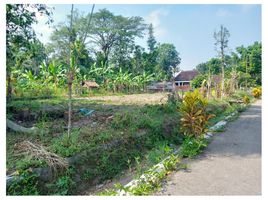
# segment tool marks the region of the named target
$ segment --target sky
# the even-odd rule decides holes
[[[252,44],[256,41],[261,41],[261,5],[251,4],[219,4],[215,5],[211,4],[170,4],[166,5],[162,4],[104,4],[96,4],[94,12],[96,12],[100,9],[106,8],[116,15],[122,15],[127,17],[136,16],[141,16],[145,21],[145,23],[152,23],[154,28],[154,35],[157,41],[161,43],[170,43],[174,44],[181,58],[180,69],[185,70],[193,69],[200,63],[208,61],[211,58],[217,56],[214,45],[215,41],[213,37],[213,33],[219,30],[221,25],[225,26],[230,31],[229,46],[230,52],[235,50],[235,48],[242,45],[247,46]],[[45,43],[49,42],[49,37],[53,29],[44,23],[45,17],[38,16],[39,23],[33,26],[40,40]],[[53,14],[54,24],[55,25],[66,20],[66,15],[70,13],[71,5],[57,4],[55,5],[47,5],[54,8]],[[91,12],[92,4],[74,4],[74,7],[85,14]],[[138,39],[136,43],[147,49],[146,41],[149,35],[147,31],[143,39]]]

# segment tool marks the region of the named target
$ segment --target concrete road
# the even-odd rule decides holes
[[[228,124],[225,131],[214,136],[213,137],[212,141],[203,154],[188,163],[189,170],[175,172],[168,177],[167,183],[163,186],[162,190],[154,195],[261,195],[261,101],[257,101],[246,111],[242,113],[238,119]]]

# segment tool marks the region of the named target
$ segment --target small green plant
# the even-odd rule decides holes
[[[11,184],[7,189],[7,194],[10,195],[39,195],[38,184],[38,175],[34,173],[24,170],[22,171],[20,171]]]
[[[130,191],[133,195],[138,196],[145,195],[149,195],[151,192],[155,190],[155,186],[152,185],[147,183],[140,183],[139,185],[131,190]]]
[[[180,153],[182,157],[189,157],[191,158],[197,155],[208,145],[208,141],[206,139],[202,138],[186,137],[184,141],[183,142]]]
[[[65,173],[65,174],[57,179],[55,183],[48,184],[47,186],[52,190],[52,194],[55,195],[66,195],[70,194],[70,189],[74,186],[75,182],[72,180],[71,176],[73,175],[74,171],[74,169],[73,168],[69,168]]]
[[[170,171],[175,169],[177,165],[180,161],[179,157],[178,156],[178,155],[171,154],[169,158],[165,161],[163,163],[164,166],[167,171]]]
[[[181,123],[181,129],[183,133],[187,136],[193,136],[198,137],[202,135],[207,131],[207,127],[209,119],[213,117],[214,115],[206,113],[207,100],[201,96],[197,89],[193,92],[187,92],[180,107],[180,110],[182,114]]]
[[[68,137],[67,133],[63,133],[65,134],[61,137],[60,138],[56,138],[53,140],[52,149],[55,153],[59,154],[65,157],[71,156],[80,151],[81,147],[81,143],[79,141],[79,133],[77,130],[73,130],[73,131],[70,135],[70,137]]]
[[[250,99],[246,94],[243,98],[243,103],[247,105],[250,103]]]
[[[138,155],[136,158],[135,156],[135,162],[136,166],[137,176],[141,175],[142,173],[142,167],[141,163],[140,158]]]
[[[99,196],[117,196],[118,194],[116,190],[112,189],[107,190],[106,188],[106,190],[97,194]]]
[[[126,112],[124,113],[118,113],[115,115],[111,125],[113,127],[111,128],[119,129],[123,129],[127,127],[131,126],[131,123],[132,125],[134,119],[133,118],[133,114],[129,113],[131,112]]]
[[[82,179],[87,180],[89,180],[95,177],[96,175],[96,171],[92,169],[87,169],[82,176]]]

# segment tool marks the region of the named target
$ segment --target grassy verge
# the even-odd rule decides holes
[[[28,140],[43,145],[47,150],[65,158],[75,158],[71,165],[72,173],[62,174],[52,181],[41,186],[35,185],[39,189],[38,194],[75,194],[84,189],[79,186],[91,186],[122,176],[125,170],[136,171],[136,178],[145,172],[151,167],[169,155],[177,148],[181,145],[184,149],[182,157],[192,157],[201,152],[203,148],[207,145],[205,141],[192,141],[186,138],[179,132],[180,122],[180,113],[178,112],[179,102],[169,102],[159,105],[112,105],[99,101],[77,100],[73,100],[74,110],[78,111],[81,108],[93,109],[94,113],[90,116],[86,116],[78,112],[73,113],[73,129],[70,139],[66,134],[67,121],[65,118],[65,112],[67,109],[67,100],[60,98],[54,99],[46,99],[27,101],[16,101],[8,103],[7,108],[9,118],[25,126],[36,126],[41,130],[35,134],[15,133],[9,130],[7,134],[7,171],[10,173],[18,170],[21,174],[32,168],[41,167],[45,167],[46,163],[42,158],[38,159],[34,159],[29,157],[15,156],[14,147],[18,143],[24,140]],[[230,104],[227,99],[224,101],[210,101],[208,105],[208,112],[217,115],[210,121],[210,125],[214,124],[236,110],[243,110],[239,104]],[[161,180],[164,176],[169,173],[169,169],[162,174],[158,175]],[[147,186],[143,185],[146,191],[151,190],[156,187]],[[17,194],[17,191],[8,190],[8,194]],[[134,194],[142,194],[142,187]]]

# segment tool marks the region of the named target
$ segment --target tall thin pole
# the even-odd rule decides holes
[[[68,104],[68,138],[70,137],[71,127],[72,109],[72,84],[73,76],[72,64],[73,54],[72,56],[73,36],[73,5],[72,3],[71,12],[70,30],[69,46],[70,44],[70,59],[69,72],[68,89],[68,97],[69,95]]]

